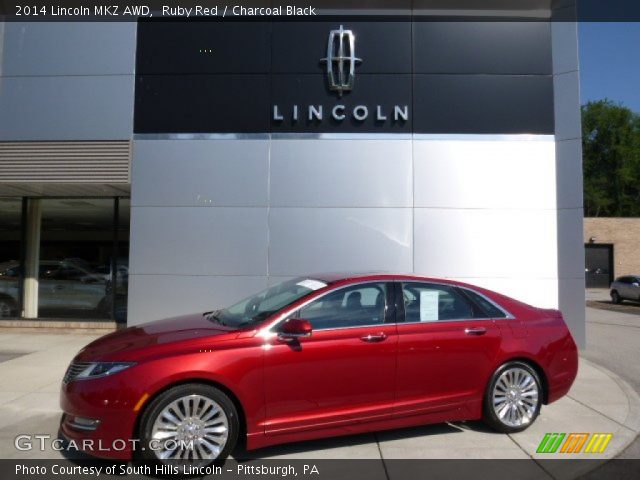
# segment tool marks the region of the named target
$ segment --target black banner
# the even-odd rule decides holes
[[[452,22],[446,24],[381,21],[354,21],[345,17],[338,21],[313,23],[257,22],[222,23],[204,20],[143,20],[138,24],[134,129],[136,134],[297,133],[554,134],[553,90],[550,25],[545,22],[532,23],[500,22],[495,24]],[[350,47],[338,55],[340,42]]]
[[[530,0],[507,2],[500,0],[484,0],[480,2],[470,0],[308,0],[303,3],[272,1],[244,0],[233,3],[222,0],[148,0],[140,2],[113,0],[106,2],[91,0],[34,0],[22,1],[0,1],[0,21],[136,21],[140,17],[165,18],[169,17],[190,18],[206,18],[220,20],[276,18],[280,21],[293,20],[298,21],[305,20],[314,21],[324,15],[334,15],[343,11],[347,15],[389,15],[413,21],[418,17],[423,21],[439,20],[431,14],[435,11],[456,17],[461,14],[469,20],[501,21],[502,15],[493,17],[491,11],[508,11],[511,18],[524,22],[542,18],[554,21],[605,22],[640,22],[640,3],[635,0]],[[476,12],[476,17],[467,16],[469,11]],[[488,16],[478,14],[482,10],[487,10]]]
[[[287,478],[318,480],[411,480],[415,479],[450,480],[490,479],[495,480],[535,480],[545,478],[559,478],[593,480],[636,480],[640,475],[640,460],[614,460],[576,459],[573,455],[571,459],[535,460],[460,460],[372,459],[328,460],[324,459],[260,460],[230,460],[207,467],[201,467],[178,464],[161,465],[149,462],[123,463],[84,459],[74,460],[0,460],[0,476],[3,480],[18,479],[29,480],[124,479],[167,479],[200,478],[230,480],[253,478],[272,480]]]

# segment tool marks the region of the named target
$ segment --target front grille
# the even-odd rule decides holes
[[[71,363],[68,368],[65,374],[63,379],[63,383],[68,383],[76,379],[76,377],[90,365],[90,362],[78,362],[76,363]]]

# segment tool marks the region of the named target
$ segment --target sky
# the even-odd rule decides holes
[[[578,25],[579,39],[579,51],[581,86],[581,103],[606,98],[619,102],[640,114],[640,22],[632,23],[597,23],[583,22]]]

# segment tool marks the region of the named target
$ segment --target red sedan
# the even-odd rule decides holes
[[[202,464],[227,457],[242,434],[249,450],[279,443],[440,422],[481,419],[501,433],[525,430],[538,416],[542,404],[552,403],[568,392],[577,374],[577,348],[559,311],[532,307],[502,295],[467,284],[412,275],[319,275],[282,282],[223,310],[153,322],[112,333],[89,344],[74,359],[65,376],[61,394],[62,419],[61,434],[87,453],[107,458],[129,459],[135,456],[162,461],[179,459]]]

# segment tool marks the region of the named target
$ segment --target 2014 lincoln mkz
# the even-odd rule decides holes
[[[75,356],[63,380],[61,434],[77,444],[90,438],[104,447],[89,454],[123,460],[137,456],[162,462],[178,459],[203,465],[227,457],[240,437],[245,435],[247,450],[288,442],[439,422],[482,419],[495,430],[506,433],[524,430],[536,420],[542,405],[554,402],[568,392],[576,376],[578,361],[576,346],[559,310],[537,308],[485,289],[453,281],[433,279],[413,275],[371,274],[350,275],[324,274],[282,282],[225,309],[154,322],[121,330],[92,342]],[[126,442],[126,448],[103,448],[121,439],[135,439],[145,449],[132,447],[136,442]]]

